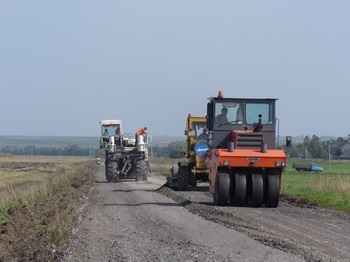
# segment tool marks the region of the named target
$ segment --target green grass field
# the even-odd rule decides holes
[[[299,173],[292,168],[292,164],[294,160],[290,159],[288,161],[286,169],[282,176],[282,184],[281,193],[289,197],[300,199],[305,199],[319,206],[343,211],[350,212],[350,161],[342,161],[332,160],[330,164],[329,161],[313,161],[324,168],[324,172],[322,173],[307,172]],[[307,161],[309,164],[311,161]]]

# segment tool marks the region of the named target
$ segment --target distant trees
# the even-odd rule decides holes
[[[20,146],[4,146],[0,148],[0,152],[5,153],[9,153],[13,155],[33,155],[56,156],[98,156],[102,155],[102,151],[98,148],[83,148],[77,145],[73,144],[68,146],[60,147],[38,147],[34,145]],[[187,145],[185,141],[174,141],[165,146],[153,146],[150,149],[154,156],[160,157],[179,158],[181,157],[181,152],[186,150]]]
[[[179,158],[181,157],[181,152],[186,151],[187,145],[186,146],[186,141],[174,141],[165,146],[152,146],[152,148],[153,156],[160,157]]]
[[[28,145],[23,147],[17,146],[5,146],[0,148],[0,152],[5,153],[9,153],[13,155],[34,155],[55,156],[97,156],[101,155],[101,150],[98,148],[83,148],[77,145],[72,145],[61,147],[37,147],[34,145]]]
[[[5,153],[9,153],[13,155],[35,155],[58,156],[102,156],[102,151],[98,148],[83,148],[74,144],[69,146],[57,147],[38,147],[34,145],[21,146],[4,146],[0,148],[0,152]],[[312,137],[306,136],[302,143],[292,144],[289,153],[289,157],[298,157],[302,154],[307,156],[309,158],[315,158],[324,159],[328,158],[328,151],[330,151],[331,155],[336,155],[336,141],[332,140],[325,141],[321,141],[319,137],[314,134]],[[165,146],[153,145],[149,148],[151,155],[158,157],[181,158],[181,152],[187,151],[187,141],[174,141]]]
[[[333,154],[335,150],[335,141],[331,139],[332,140],[326,141],[321,141],[319,137],[315,135],[311,136],[311,140],[309,136],[304,137],[303,143],[300,143],[292,146],[289,153],[290,157],[299,157],[301,154],[310,158],[327,159],[329,155],[329,149],[331,154]]]

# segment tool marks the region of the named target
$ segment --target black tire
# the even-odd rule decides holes
[[[178,190],[182,191],[186,191],[189,189],[190,181],[190,171],[188,167],[186,166],[180,166],[178,169],[177,178]]]
[[[109,182],[118,182],[119,180],[119,176],[117,172],[118,166],[118,162],[116,161],[111,160],[107,160],[106,163],[106,180]]]
[[[265,206],[268,207],[276,208],[278,206],[279,200],[279,176],[276,174],[268,174],[267,177],[265,185],[266,196],[265,199]]]
[[[247,204],[247,176],[244,174],[235,174],[234,177],[234,185],[233,187],[234,191],[232,195],[233,200],[232,203],[235,206],[246,206]]]
[[[214,204],[220,206],[226,206],[229,204],[230,196],[230,175],[227,173],[218,173],[216,177],[215,189],[214,200]]]
[[[148,171],[147,161],[145,160],[138,160],[140,161],[135,161],[134,165],[136,177],[136,181],[147,181],[147,177]]]
[[[263,204],[264,198],[264,189],[263,178],[262,174],[252,174],[251,176],[251,180],[249,197],[249,201],[251,206],[254,207],[259,207]]]
[[[107,181],[110,182],[112,181],[112,177],[109,175],[108,168],[107,169],[108,165],[108,159],[106,159],[105,162],[105,176]]]

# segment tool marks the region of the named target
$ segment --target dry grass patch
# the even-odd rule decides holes
[[[0,159],[0,207],[7,203],[24,199],[23,201],[29,201],[31,198],[41,194],[47,188],[69,174],[70,170],[74,170],[74,166],[83,161],[87,161],[87,158],[49,157],[14,157],[12,158],[4,158]],[[1,218],[1,211],[0,213],[0,220]]]
[[[311,183],[313,187],[326,192],[330,191],[331,192],[338,191],[336,192],[348,193],[350,197],[350,176],[338,175],[332,175],[332,176],[320,174],[319,173],[318,177],[313,179]]]
[[[0,207],[0,261],[17,261],[24,258],[35,261],[49,261],[56,260],[59,256],[69,238],[72,229],[76,221],[80,205],[84,200],[92,187],[94,179],[95,162],[87,159],[79,159],[45,158],[45,162],[41,159],[30,159],[26,161],[16,159],[13,163],[21,163],[19,169],[17,164],[11,166],[16,167],[12,172],[15,176],[12,185],[7,178],[1,181],[7,181],[0,191],[1,196]],[[33,176],[37,179],[33,182]],[[36,173],[35,168],[40,170]],[[47,165],[41,163],[52,163]],[[22,164],[27,162],[27,166]],[[28,169],[32,170],[28,173]],[[0,177],[0,181],[4,176]]]
[[[169,176],[172,165],[176,165],[181,160],[177,159],[163,158],[153,157],[155,158],[150,158],[149,160],[151,171],[157,173],[167,176]]]

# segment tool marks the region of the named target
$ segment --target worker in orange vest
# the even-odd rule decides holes
[[[139,129],[135,134],[135,145],[139,144],[138,143],[138,136],[147,134],[147,127],[146,127]]]

